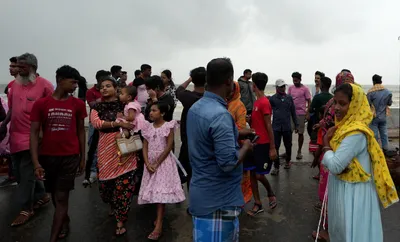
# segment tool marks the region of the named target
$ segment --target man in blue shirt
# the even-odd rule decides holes
[[[276,93],[269,99],[273,112],[273,118],[272,125],[274,136],[275,147],[278,153],[278,158],[279,156],[279,150],[282,139],[285,147],[286,153],[285,158],[286,160],[285,169],[290,169],[291,163],[292,136],[292,129],[291,120],[293,120],[295,129],[296,131],[299,127],[296,114],[295,107],[292,96],[286,94],[286,84],[284,80],[278,79],[275,84],[276,89]],[[274,168],[270,175],[279,175],[280,160],[279,158],[274,161]]]
[[[233,119],[227,108],[226,99],[232,90],[234,70],[231,61],[226,58],[218,58],[209,62],[207,66],[207,90],[203,97],[190,108],[187,118],[187,133],[190,163],[192,167],[192,176],[189,195],[190,199],[190,212],[193,217],[193,241],[212,242],[217,237],[221,241],[239,241],[239,215],[244,202],[240,184],[242,177],[242,162],[247,152],[252,149],[252,143],[247,139],[240,150],[237,142],[239,134]],[[219,226],[212,226],[218,221]]]
[[[392,106],[392,93],[382,85],[382,77],[378,75],[374,75],[372,79],[373,79],[373,86],[368,92],[367,97],[372,110],[374,114],[374,117],[369,127],[374,131],[375,137],[379,143],[381,141],[382,148],[385,153],[388,149],[388,140],[387,125],[387,121],[386,117],[388,106]]]

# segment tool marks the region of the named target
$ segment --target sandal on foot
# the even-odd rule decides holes
[[[320,180],[320,175],[316,175],[312,177],[314,180]]]
[[[158,232],[153,231],[153,233],[152,231],[148,237],[149,240],[158,241],[162,234]]]
[[[25,224],[34,214],[33,210],[32,212],[25,211],[21,211],[18,216],[11,225],[13,227],[19,226]]]
[[[264,212],[264,210],[262,206],[262,204],[254,203],[253,209],[248,211],[247,213],[248,215],[253,217],[260,213]]]
[[[279,168],[274,168],[271,173],[272,176],[277,176],[279,173]]]
[[[69,224],[67,227],[63,228],[62,229],[59,234],[58,237],[58,239],[63,239],[67,237],[70,231],[70,229]]]
[[[125,235],[127,231],[125,227],[122,225],[123,226],[118,226],[118,224],[116,230],[115,235],[118,237]]]
[[[86,188],[89,186],[91,189],[91,185],[92,185],[89,179],[85,179],[82,183],[83,187]]]
[[[36,210],[43,207],[49,203],[50,201],[50,197],[46,195],[46,196],[39,200],[34,204],[33,209]]]
[[[296,157],[297,160],[301,160],[303,157],[301,153],[298,153]]]
[[[276,196],[267,197],[269,198],[269,208],[272,209],[276,208],[277,206]]]
[[[291,162],[289,162],[285,164],[284,169],[290,169],[291,167]]]
[[[325,231],[323,230],[322,229],[318,235],[318,237],[317,241],[321,242],[325,242],[329,241],[329,234]],[[317,233],[318,232],[314,231],[312,233],[312,238],[315,239],[316,239],[317,235]]]

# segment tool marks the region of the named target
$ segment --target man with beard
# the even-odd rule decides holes
[[[308,108],[311,102],[311,95],[309,90],[307,86],[301,84],[301,79],[302,75],[298,72],[294,72],[292,75],[294,85],[290,86],[288,90],[288,94],[292,96],[295,105],[298,124],[299,125],[297,130],[298,136],[298,149],[296,159],[300,160],[303,158],[302,153],[302,148],[304,140],[305,123],[309,118]]]
[[[7,124],[10,123],[10,148],[11,158],[16,170],[17,180],[19,184],[17,192],[17,201],[21,207],[20,213],[10,226],[16,226],[24,224],[34,215],[34,210],[46,205],[51,200],[45,193],[43,182],[35,179],[34,169],[30,152],[30,125],[31,127],[30,115],[33,105],[37,99],[51,95],[53,91],[53,87],[51,83],[45,79],[36,75],[38,64],[36,57],[32,54],[26,53],[18,57],[17,56],[18,74],[15,82],[10,90],[8,95],[9,109],[6,120],[2,124],[0,128],[1,140],[4,138],[4,135],[7,131]]]
[[[239,151],[238,139],[239,133],[231,114],[228,112],[226,100],[232,90],[232,86],[234,70],[230,59],[224,58],[218,58],[209,62],[207,66],[207,90],[202,98],[190,108],[187,118],[187,132],[190,161],[193,171],[190,189],[190,210],[193,222],[193,241],[215,241],[215,237],[220,241],[239,241],[239,215],[244,202],[240,184],[242,179],[242,163],[246,154],[252,147],[250,140],[246,140]]]

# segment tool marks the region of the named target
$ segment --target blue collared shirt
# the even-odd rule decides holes
[[[389,90],[385,89],[381,90],[368,93],[367,96],[369,103],[375,107],[376,115],[375,119],[382,120],[386,120],[386,107],[392,105],[392,94]]]
[[[190,197],[190,212],[195,216],[202,216],[210,214],[224,207],[233,206],[242,206],[244,202],[240,184],[242,177],[242,165],[237,165],[238,159],[239,147],[237,142],[238,138],[238,131],[231,115],[228,111],[226,102],[219,96],[210,92],[205,92],[204,96],[191,107],[188,113],[187,120],[187,132],[190,162],[192,167],[192,176],[189,195]]]

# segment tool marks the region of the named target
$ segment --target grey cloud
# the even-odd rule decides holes
[[[340,36],[342,38],[346,35],[361,31],[365,28],[366,24],[365,17],[366,12],[362,9],[365,5],[364,1],[344,1],[340,0],[336,1],[296,1],[288,0],[272,1],[254,0],[254,9],[257,17],[255,22],[258,27],[260,32],[274,39],[290,41],[291,42],[311,45],[331,41]]]

